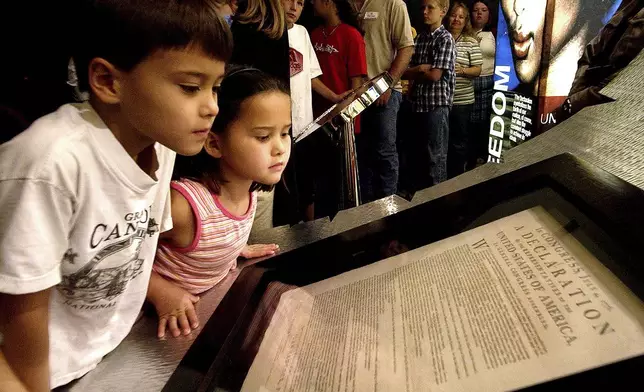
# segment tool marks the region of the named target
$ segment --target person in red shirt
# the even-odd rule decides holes
[[[325,22],[311,33],[311,40],[314,47],[323,73],[320,77],[322,82],[335,93],[341,95],[362,85],[366,78],[367,72],[366,53],[363,33],[358,22],[357,15],[348,0],[312,0],[315,14]],[[315,108],[321,112],[329,108],[333,103],[317,98]],[[355,120],[355,132],[359,134],[359,119]]]

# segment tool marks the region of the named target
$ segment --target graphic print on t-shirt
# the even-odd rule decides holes
[[[339,52],[333,45],[329,44],[315,43],[314,47],[316,51],[330,53],[328,54],[339,53]]]
[[[129,282],[141,273],[144,261],[139,255],[146,237],[152,237],[159,231],[159,227],[154,218],[150,218],[151,207],[142,211],[129,213],[124,216],[124,221],[110,225],[101,223],[96,225],[89,240],[90,249],[102,247],[96,253],[82,268],[71,274],[63,274],[61,283],[57,287],[58,291],[66,298],[65,304],[76,309],[99,309],[114,306],[116,298],[124,292]],[[63,257],[63,272],[65,264],[75,264],[78,254],[70,247]]]
[[[302,72],[304,64],[304,59],[303,54],[296,50],[291,47],[289,50],[290,74],[290,78]]]

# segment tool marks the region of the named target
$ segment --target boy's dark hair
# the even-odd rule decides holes
[[[213,0],[83,0],[80,15],[82,28],[74,51],[74,59],[78,73],[79,87],[83,90],[88,90],[88,68],[91,60],[98,57],[103,58],[122,70],[129,71],[158,49],[186,48],[190,45],[195,45],[213,57],[225,62],[229,60],[232,53],[232,35],[227,23],[217,14]]]
[[[338,11],[338,15],[341,21],[357,29],[360,34],[364,36],[364,31],[359,23],[358,14],[351,3],[349,3],[349,0],[330,0],[334,2],[336,7]]]
[[[260,70],[244,66],[231,65],[227,68],[226,75],[221,84],[218,95],[219,112],[215,119],[211,131],[219,135],[227,131],[231,123],[239,117],[241,106],[245,100],[258,94],[275,91],[290,95],[289,88],[280,80]],[[225,181],[221,176],[219,165],[219,159],[214,158],[203,149],[196,156],[177,156],[173,174],[174,181],[183,178],[196,180],[207,186],[212,193],[219,194],[221,189],[220,184]],[[273,189],[273,185],[262,184],[253,182],[249,191],[269,191]]]

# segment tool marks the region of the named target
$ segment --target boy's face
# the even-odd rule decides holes
[[[286,14],[286,18],[288,29],[292,28],[297,21],[301,15],[304,5],[304,0],[282,0],[283,6]]]
[[[425,25],[434,26],[440,23],[442,19],[445,15],[446,11],[445,9],[441,7],[437,0],[423,0],[422,5],[423,16]]]
[[[225,63],[207,55],[199,48],[186,48],[188,49],[158,50],[128,72],[118,72],[116,84],[119,96],[120,116],[126,123],[121,127],[139,133],[133,137],[142,141],[149,140],[158,142],[182,155],[194,155],[201,150],[216,116],[219,110],[216,91],[224,75]]]

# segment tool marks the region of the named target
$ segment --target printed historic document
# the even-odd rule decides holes
[[[505,218],[433,244],[283,294],[243,386],[243,391],[488,391],[517,389],[621,360],[644,354],[644,306],[619,280],[540,206]]]

